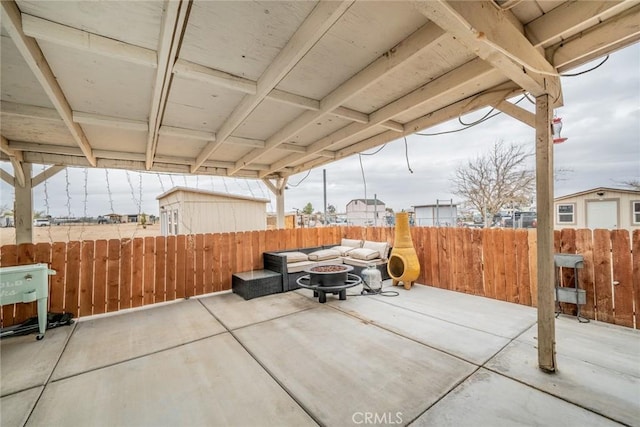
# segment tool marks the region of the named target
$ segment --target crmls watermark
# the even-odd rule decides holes
[[[384,425],[403,424],[402,412],[386,412],[382,413],[374,412],[355,412],[352,416],[352,420],[354,424],[363,425],[361,424],[367,425],[386,424]]]

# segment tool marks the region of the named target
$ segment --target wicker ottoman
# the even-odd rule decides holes
[[[245,272],[233,274],[232,279],[232,291],[247,300],[258,297],[283,292],[282,274],[269,270],[255,270],[253,271]]]

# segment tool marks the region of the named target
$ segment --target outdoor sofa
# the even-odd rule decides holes
[[[264,252],[263,257],[265,269],[281,273],[283,280],[283,292],[298,289],[297,279],[307,274],[306,270],[319,265],[342,264],[353,266],[352,273],[360,275],[363,269],[372,263],[381,273],[383,280],[390,279],[387,269],[387,263],[391,248],[387,242],[376,242],[364,240],[343,239],[339,245],[329,245],[306,248],[289,249],[284,251]]]

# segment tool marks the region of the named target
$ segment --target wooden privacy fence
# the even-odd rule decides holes
[[[76,316],[87,316],[230,289],[232,273],[262,268],[262,252],[268,251],[337,244],[342,237],[393,242],[394,229],[386,227],[331,227],[210,234],[12,245],[5,245],[0,248],[0,267],[36,263],[48,263],[58,274],[50,277],[49,312],[69,312]],[[537,305],[536,230],[412,227],[412,237],[421,265],[421,274],[417,282],[437,287],[527,305]],[[585,266],[578,274],[580,288],[586,290],[587,302],[581,310],[584,317],[631,327],[640,324],[637,311],[640,304],[640,230],[635,230],[632,235],[626,230],[584,230],[567,229],[555,232],[555,252],[579,253],[584,256]],[[19,323],[36,314],[35,303],[3,306],[0,314],[3,327]],[[563,269],[560,275],[561,282],[566,285],[573,284],[573,270]],[[567,304],[564,308],[567,312],[575,307]]]

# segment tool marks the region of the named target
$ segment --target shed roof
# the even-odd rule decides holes
[[[363,151],[490,105],[533,126],[533,114],[507,101],[525,91],[535,96],[547,94],[560,106],[563,100],[558,74],[640,40],[640,5],[633,1],[444,1],[187,1],[1,1],[1,159],[39,163],[259,178],[285,177]]]
[[[367,205],[384,205],[386,204],[382,201],[378,199],[352,199],[351,201],[347,203],[347,205],[355,201],[363,203]]]
[[[155,198],[158,200],[160,200],[172,194],[177,192],[194,193],[213,196],[255,202],[269,203],[271,201],[268,199],[251,197],[247,196],[205,190],[192,188],[184,187],[177,186],[160,195]]]
[[[558,197],[553,200],[558,201],[573,198],[593,193],[596,193],[601,191],[606,192],[610,192],[626,194],[637,194],[640,198],[640,190],[624,189],[619,188],[603,187],[598,187],[591,189]]]

